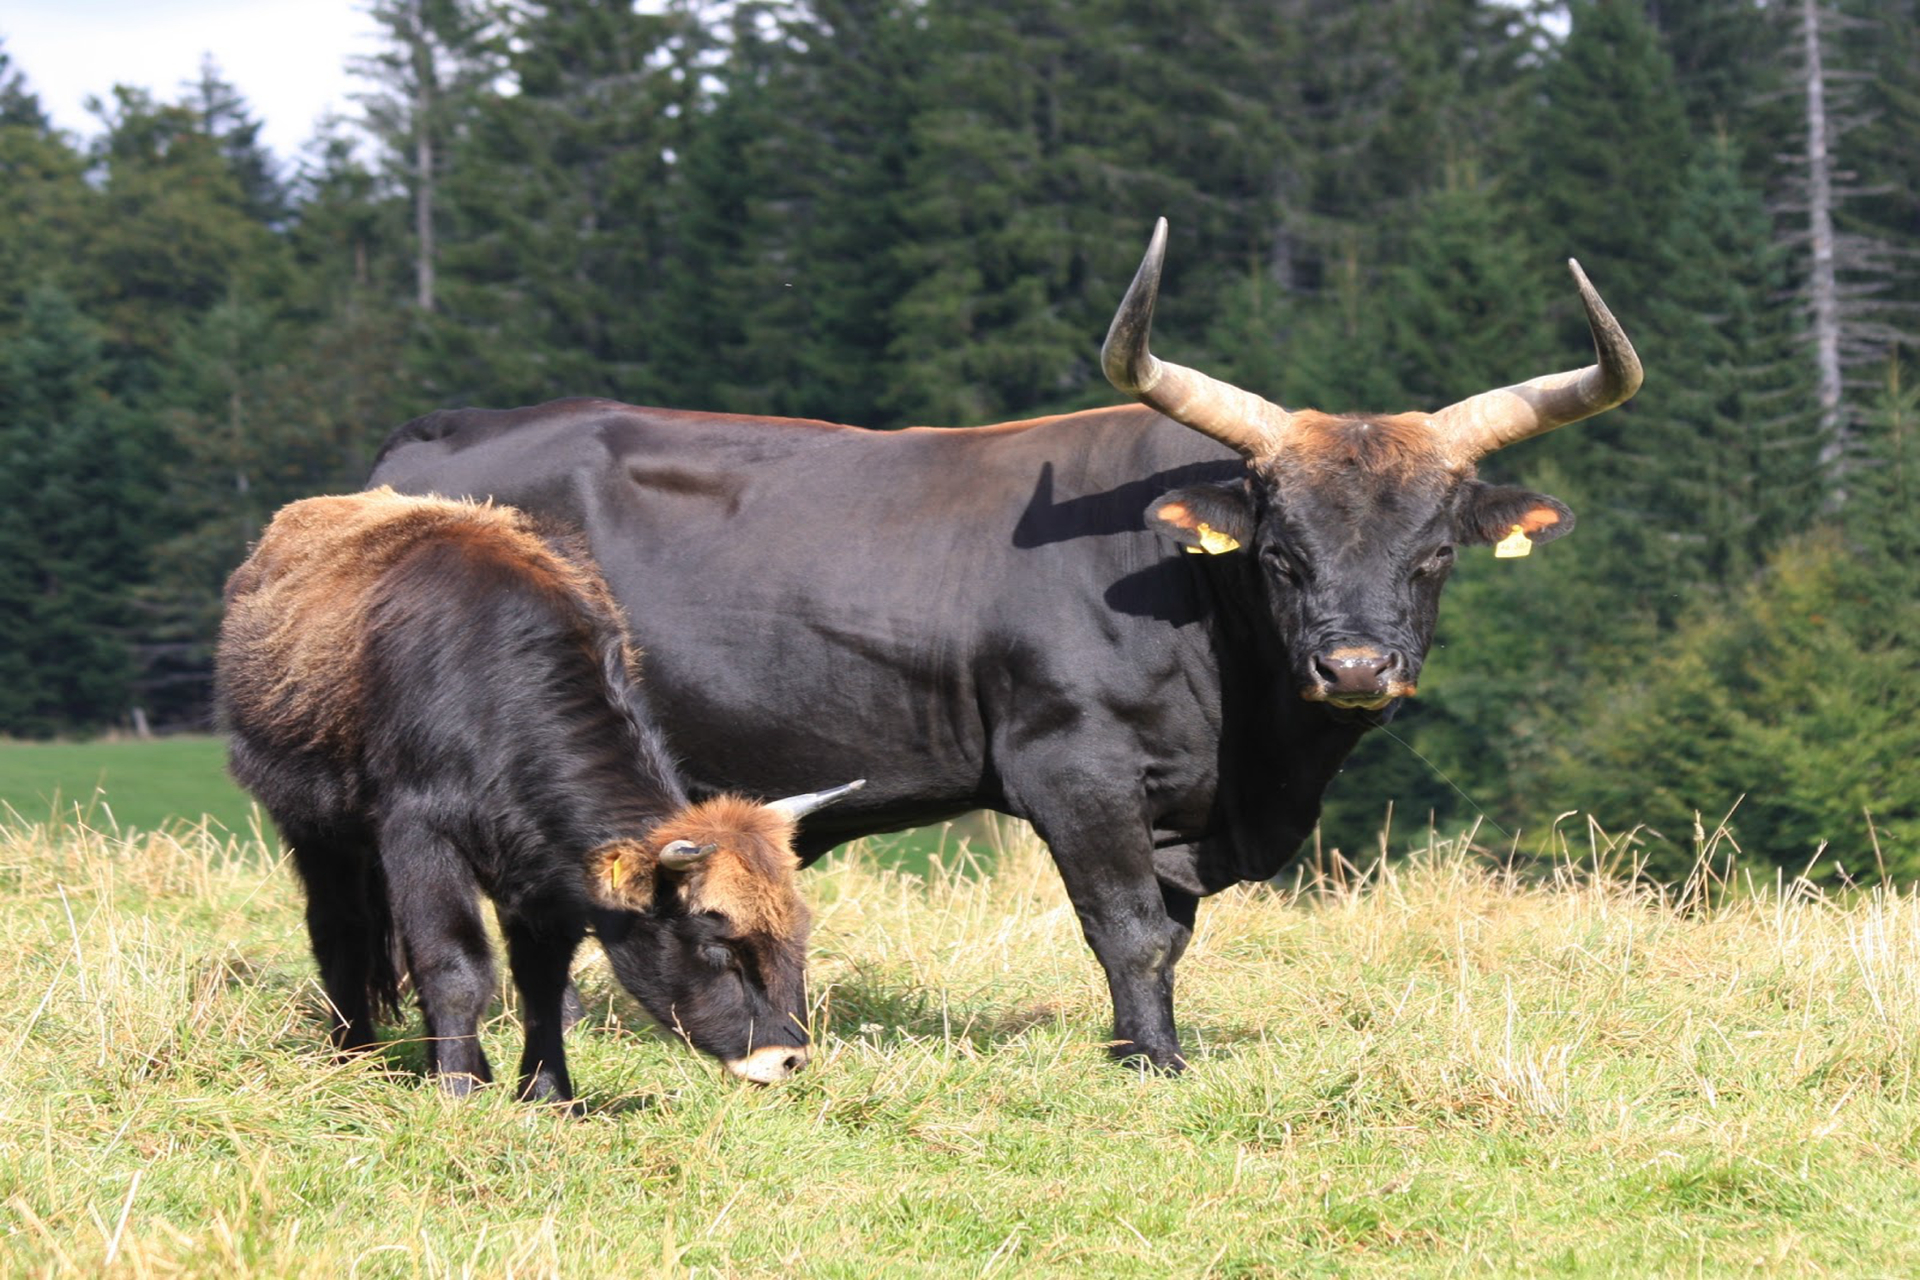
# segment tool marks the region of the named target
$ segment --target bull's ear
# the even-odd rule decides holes
[[[1244,483],[1237,482],[1186,487],[1167,492],[1150,505],[1145,516],[1148,527],[1182,545],[1188,552],[1216,554],[1238,550],[1252,541],[1254,523],[1252,505]]]
[[[1535,544],[1551,541],[1571,531],[1575,522],[1572,511],[1556,498],[1516,487],[1488,485],[1474,480],[1464,497],[1456,527],[1456,541],[1469,545],[1494,545],[1507,555],[1523,555]]]

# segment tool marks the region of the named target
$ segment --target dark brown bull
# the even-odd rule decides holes
[[[343,1050],[374,1043],[373,1015],[398,1003],[396,946],[418,992],[427,1027],[429,1071],[456,1094],[492,1077],[476,1033],[495,981],[478,899],[493,900],[523,1005],[522,1093],[533,1099],[571,1099],[561,1031],[570,960],[590,924],[608,953],[615,975],[655,1019],[744,1078],[767,1083],[788,1076],[807,1060],[804,966],[809,915],[797,891],[791,839],[798,818],[834,793],[764,805],[727,794],[691,804],[647,711],[621,615],[579,537],[540,527],[516,510],[382,492],[302,501],[282,509],[228,585],[215,683],[234,775],[270,812],[306,886],[308,928]]]
[[[1555,498],[1478,480],[1474,464],[1493,451],[1604,410],[1633,394],[1642,375],[1631,345],[1576,267],[1599,358],[1593,366],[1475,395],[1438,412],[1355,416],[1292,410],[1152,356],[1146,340],[1165,247],[1163,222],[1113,323],[1103,358],[1110,379],[1144,403],[973,429],[876,432],[824,423],[650,409],[594,400],[432,413],[394,431],[372,477],[403,490],[497,497],[580,523],[659,680],[658,714],[696,786],[778,793],[866,775],[867,789],[804,824],[795,846],[809,860],[842,840],[991,807],[1030,820],[1047,842],[1114,995],[1116,1052],[1177,1070],[1172,979],[1202,895],[1276,874],[1315,827],[1326,787],[1362,734],[1415,690],[1456,546],[1545,542],[1570,530],[1573,515]]]

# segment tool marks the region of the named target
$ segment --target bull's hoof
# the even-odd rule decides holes
[[[1159,1047],[1145,1046],[1129,1041],[1121,1041],[1112,1045],[1110,1051],[1116,1062],[1124,1068],[1137,1071],[1144,1075],[1175,1076],[1184,1072],[1188,1065],[1177,1046]]]

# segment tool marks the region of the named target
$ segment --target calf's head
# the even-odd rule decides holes
[[[1180,488],[1159,496],[1145,513],[1149,526],[1195,553],[1247,556],[1301,698],[1338,707],[1377,710],[1413,692],[1432,637],[1439,596],[1458,546],[1497,545],[1500,554],[1517,555],[1572,529],[1573,513],[1554,497],[1478,480],[1476,462],[1502,447],[1609,409],[1635,394],[1643,375],[1635,351],[1577,263],[1570,262],[1596,345],[1595,365],[1485,392],[1433,413],[1342,415],[1287,410],[1254,394],[1151,355],[1148,340],[1165,248],[1166,224],[1162,218],[1107,337],[1102,362],[1111,382],[1159,412],[1242,453],[1245,474],[1227,483]]]
[[[725,795],[688,806],[657,825],[644,839],[613,841],[594,850],[587,868],[589,894],[601,907],[614,908],[597,924],[616,978],[654,1019],[696,1048],[719,1059],[730,1074],[759,1083],[775,1083],[798,1072],[808,1061],[806,950],[810,916],[797,888],[798,860],[790,845],[799,817],[863,785],[859,783],[764,804]]]

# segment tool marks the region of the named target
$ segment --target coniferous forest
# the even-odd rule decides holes
[[[1579,514],[1577,534],[1523,561],[1462,556],[1418,700],[1358,752],[1330,798],[1327,843],[1369,848],[1390,800],[1397,834],[1482,818],[1481,843],[1527,851],[1552,824],[1632,829],[1654,874],[1681,875],[1721,818],[1750,865],[1833,878],[1920,874],[1920,162],[1920,0],[1378,0],[815,0],[799,3],[375,0],[384,49],[358,66],[358,107],[284,162],[257,141],[260,122],[213,62],[177,93],[102,84],[94,137],[53,129],[25,66],[0,51],[0,733],[21,737],[206,727],[210,652],[224,578],[277,505],[358,485],[389,428],[437,406],[523,404],[563,394],[894,426],[974,424],[1113,402],[1097,348],[1158,214],[1174,229],[1155,348],[1295,408],[1409,410],[1587,362],[1589,343],[1563,260],[1577,255],[1640,349],[1648,381],[1631,405],[1489,460],[1488,474],[1555,493]]]

